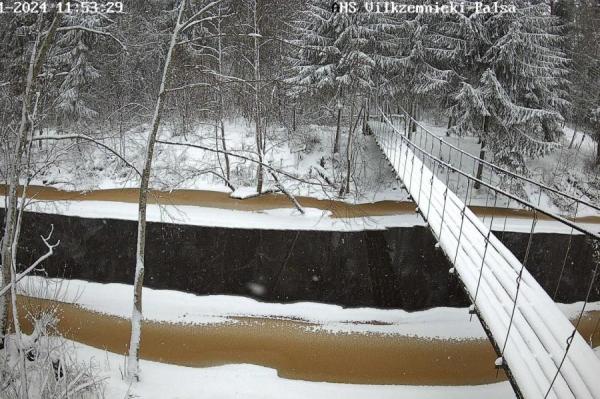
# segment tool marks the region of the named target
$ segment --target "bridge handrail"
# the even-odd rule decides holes
[[[600,206],[590,202],[563,192],[532,179],[514,172],[508,170],[488,161],[482,159],[448,142],[441,137],[436,135],[413,118],[400,104],[399,107],[404,114],[404,117],[407,118],[433,138],[437,139],[441,143],[465,155],[473,160],[474,162],[483,164],[498,172],[502,173],[527,182],[540,188],[551,192],[562,197],[567,198],[575,203],[585,205],[600,212]],[[380,108],[379,110],[383,115],[384,113]]]
[[[430,159],[438,164],[463,176],[466,178],[482,185],[521,204],[526,207],[536,211],[570,227],[574,230],[579,232],[587,236],[600,240],[600,235],[589,230],[563,217],[547,211],[528,201],[514,195],[473,176],[459,169],[431,154],[410,140],[394,126],[384,112],[380,109],[381,114],[388,124],[401,138],[408,145]]]
[[[552,326],[540,321],[545,317],[554,318],[550,305],[553,301],[525,269],[536,224],[536,217],[532,222],[524,261],[517,260],[491,232],[493,222],[488,228],[448,186],[448,181],[451,171],[465,177],[469,183],[475,182],[495,192],[494,202],[499,194],[571,228],[598,241],[600,236],[562,217],[547,211],[528,201],[473,176],[438,157],[424,148],[410,140],[407,134],[400,131],[382,110],[381,126],[373,126],[378,145],[407,187],[434,235],[454,266],[461,267],[457,270],[473,303],[473,312],[479,317],[499,356],[495,364],[505,369],[518,397],[524,397],[524,388],[528,398],[600,397],[594,374],[586,367],[588,363],[598,366],[596,357],[589,349],[588,344],[576,331],[582,317],[598,272],[596,265],[576,326],[572,326],[565,317]],[[476,234],[485,240],[485,247],[473,253]],[[533,308],[517,306],[518,292]],[[468,225],[471,236],[463,235],[467,247],[460,241],[463,234],[463,221]],[[448,198],[454,204],[445,224],[444,219]],[[506,307],[498,295],[509,298],[513,306]],[[442,228],[449,225],[448,219],[455,225],[442,236]],[[522,345],[532,345],[531,351],[521,355]],[[433,189],[437,183],[446,188],[443,196],[439,185],[434,196]],[[461,262],[456,263],[460,248],[464,248]],[[486,258],[489,246],[494,249],[494,256]],[[433,210],[438,217],[429,221]],[[430,222],[441,218],[441,225]],[[450,236],[457,240],[455,248]],[[514,323],[513,333],[510,342],[509,336]],[[416,164],[417,176],[412,177]],[[406,176],[410,164],[410,178]],[[521,280],[527,281],[521,288]],[[581,360],[575,363],[573,356]],[[528,384],[530,378],[536,384]],[[518,276],[514,282],[511,275]],[[562,314],[554,308],[554,313]],[[545,353],[538,358],[540,351]],[[441,181],[445,176],[446,184]]]

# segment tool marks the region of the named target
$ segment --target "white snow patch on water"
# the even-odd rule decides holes
[[[255,187],[250,187],[243,186],[236,188],[230,195],[230,197],[238,199],[244,199],[258,195],[258,192],[257,192]]]
[[[381,230],[398,227],[426,226],[424,220],[416,213],[409,213],[381,216],[361,216],[345,218],[333,218],[330,211],[313,208],[304,208],[306,214],[300,214],[295,208],[285,208],[257,211],[245,211],[208,207],[183,205],[179,206],[149,204],[147,210],[147,221],[213,227],[254,229],[327,231],[348,231]],[[138,205],[134,203],[103,201],[31,201],[27,207],[27,211],[97,219],[138,220]],[[489,216],[482,218],[483,223],[498,231],[506,231],[527,233],[531,232],[531,220],[524,218],[506,218],[497,217],[493,219]],[[562,223],[548,220],[538,220],[535,229],[535,233],[550,233],[571,234],[571,229]],[[579,225],[600,233],[600,225],[591,223]],[[4,207],[4,197],[0,195],[0,207]]]
[[[244,211],[218,208],[183,205],[182,206],[149,204],[147,210],[147,221],[203,226],[215,226],[229,228],[286,230],[352,231],[373,230],[381,230],[391,227],[409,227],[423,224],[422,219],[416,214],[406,214],[386,216],[342,218],[332,218],[330,211],[313,208],[305,208],[305,214],[300,214],[295,208],[286,208],[258,211]],[[99,201],[35,201],[28,204],[27,211],[98,219],[137,220],[138,205],[134,203]],[[0,207],[4,206],[4,197],[0,195]]]
[[[289,304],[267,303],[244,297],[223,295],[199,296],[178,291],[143,288],[144,319],[162,322],[203,324],[218,323],[234,323],[233,317],[257,317],[298,319],[318,325],[306,328],[336,333],[358,333],[391,334],[427,338],[456,339],[488,339],[476,316],[471,318],[467,308],[435,308],[423,311],[409,312],[398,310],[367,308],[344,308],[340,306],[310,302],[302,302]],[[33,296],[50,299],[58,298],[60,301],[77,304],[86,309],[129,319],[132,309],[132,299],[131,286],[124,284],[103,284],[77,280],[50,279],[36,276],[27,276],[19,286],[23,293]],[[561,310],[569,317],[574,317],[581,308],[582,302],[570,305],[560,305]],[[600,310],[600,302],[587,305],[587,310]]]

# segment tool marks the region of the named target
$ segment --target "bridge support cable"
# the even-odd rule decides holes
[[[448,163],[452,164],[452,154],[458,154],[457,169],[476,177],[478,166],[482,168],[481,180],[495,186],[502,186],[507,177],[513,178],[513,191],[522,199],[529,202],[536,200],[538,206],[542,205],[542,199],[545,195],[548,199],[557,198],[560,202],[572,208],[577,207],[578,211],[584,213],[590,211],[600,211],[600,205],[585,199],[565,192],[530,178],[508,170],[484,159],[480,159],[478,155],[473,154],[451,143],[445,138],[432,132],[415,119],[403,108],[399,106],[406,126],[414,125],[417,129],[413,134],[413,142],[424,150],[429,150],[423,145],[423,141],[437,142],[437,152],[427,151],[431,154],[437,153],[437,158]],[[531,199],[522,188],[526,186],[533,187],[537,194],[537,198]],[[489,177],[485,177],[487,171]],[[559,213],[558,209],[553,213]],[[459,136],[459,144],[461,139]]]
[[[438,241],[438,245],[452,263],[454,271],[461,281],[474,304],[476,312],[489,334],[508,374],[521,396],[527,399],[538,398],[600,398],[600,362],[584,339],[577,333],[573,333],[573,326],[527,270],[523,263],[527,264],[528,252],[522,264],[490,231],[494,226],[493,216],[489,226],[474,215],[466,204],[476,183],[481,187],[474,192],[493,194],[496,202],[500,199],[534,210],[536,216],[541,215],[551,218],[594,240],[600,240],[599,236],[564,218],[557,216],[497,187],[490,182],[477,179],[452,165],[452,159],[443,160],[438,157],[440,151],[431,139],[420,141],[428,150],[415,144],[382,113],[381,122],[374,120],[369,122],[377,143],[415,202],[419,213],[425,220]],[[451,187],[462,190],[466,187],[465,201],[461,200]],[[414,132],[413,137],[419,142],[419,132]],[[453,150],[456,158],[465,155]]]

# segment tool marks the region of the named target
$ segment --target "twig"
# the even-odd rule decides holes
[[[48,249],[46,253],[38,258],[34,263],[22,272],[16,275],[15,279],[9,283],[0,290],[0,296],[4,295],[13,285],[17,283],[38,266],[46,259],[53,255],[55,249],[60,243],[60,239],[54,244],[49,244],[49,240],[51,239],[55,225],[51,224],[51,230],[48,236],[46,237],[41,236],[42,240]]]

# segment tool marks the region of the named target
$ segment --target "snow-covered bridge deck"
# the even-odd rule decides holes
[[[456,174],[460,172],[413,143],[382,114],[382,122],[370,121],[369,125],[379,146],[412,197],[448,259],[464,285],[473,303],[473,309],[486,329],[499,355],[497,365],[505,368],[518,395],[528,399],[539,398],[600,398],[600,362],[589,345],[575,330],[550,297],[526,269],[528,253],[523,260],[518,260],[446,184],[451,171]],[[494,196],[509,194],[488,185]],[[464,174],[468,186],[476,182],[472,176]],[[532,234],[535,227],[535,219],[532,223]],[[484,181],[477,184],[485,186]]]

